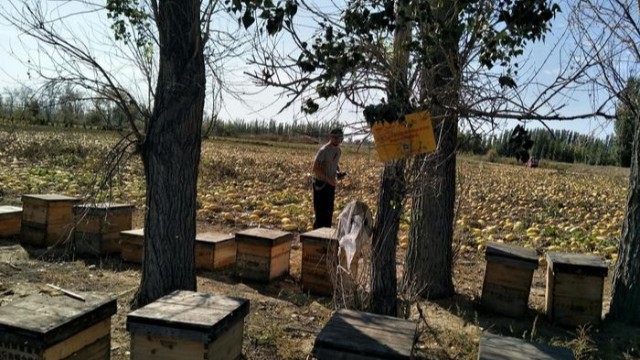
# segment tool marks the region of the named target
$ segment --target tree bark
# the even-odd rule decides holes
[[[608,319],[625,322],[634,325],[640,325],[640,279],[640,126],[635,126],[635,131],[630,174],[626,213],[622,231],[622,235],[618,253],[619,255],[613,277],[612,292],[612,297]],[[640,120],[636,114],[636,124],[640,124]]]
[[[455,151],[457,135],[457,119],[446,118],[437,122],[435,129],[436,133],[440,134],[437,152],[429,156],[421,155],[416,160],[413,172],[422,172],[416,187],[418,192],[413,194],[410,231],[410,239],[405,258],[405,270],[403,276],[403,292],[410,297],[418,295],[427,298],[441,298],[453,295],[454,289],[452,278],[452,244],[455,198],[456,160]]]
[[[160,44],[160,63],[154,108],[141,149],[147,185],[146,194],[147,211],[145,220],[144,253],[141,284],[133,306],[143,306],[175,290],[196,290],[195,262],[194,257],[196,222],[195,217],[198,167],[200,159],[201,135],[205,89],[205,70],[199,18],[200,12],[200,2],[196,0],[183,1],[173,0],[159,1],[157,19]]]
[[[370,311],[377,314],[396,316],[397,310],[396,244],[405,193],[404,174],[405,160],[398,160],[392,163],[385,164],[382,176],[372,243],[372,293],[370,307]]]
[[[427,23],[422,31],[438,31],[439,42],[429,48],[423,64],[424,81],[421,98],[423,103],[429,104],[438,147],[434,154],[417,156],[414,164],[413,173],[417,179],[412,196],[412,204],[409,245],[406,252],[402,291],[409,297],[418,295],[428,298],[439,298],[451,296],[454,292],[452,277],[452,246],[454,213],[456,186],[456,152],[458,120],[457,114],[446,109],[457,109],[460,86],[460,67],[458,63],[458,44],[461,34],[456,28],[458,24],[458,11],[456,2],[431,2],[433,21],[439,28]]]

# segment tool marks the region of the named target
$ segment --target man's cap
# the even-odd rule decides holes
[[[331,135],[338,136],[343,136],[343,130],[340,128],[335,128],[331,130],[329,134]]]

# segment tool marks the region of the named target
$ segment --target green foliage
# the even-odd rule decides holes
[[[560,9],[557,4],[544,0],[514,0],[494,1],[488,7],[486,1],[468,0],[452,5],[447,2],[429,2],[421,0],[406,0],[400,5],[393,0],[347,1],[339,26],[327,20],[320,23],[321,27],[311,45],[304,43],[297,61],[298,68],[319,83],[315,88],[318,97],[324,99],[339,95],[345,87],[345,82],[373,69],[381,71],[389,66],[379,54],[386,53],[390,56],[389,49],[397,32],[407,26],[411,26],[410,33],[415,34],[403,46],[402,51],[409,52],[412,65],[421,66],[431,63],[435,49],[451,50],[444,44],[456,44],[464,38],[473,38],[479,49],[479,63],[489,69],[498,64],[506,68],[505,73],[497,79],[500,85],[506,87],[516,87],[511,66],[512,60],[521,54],[529,41],[541,40],[550,27],[550,21]],[[413,110],[425,106],[417,103],[417,99],[410,99],[410,94],[393,94],[397,89],[387,89],[389,98],[399,98],[402,102],[389,101],[385,104],[375,104],[367,108],[367,120],[388,119],[384,114],[373,114],[377,111],[388,113],[404,113],[407,102]],[[304,104],[303,111],[316,112],[315,100],[309,99]],[[455,13],[443,15],[438,13],[447,11]],[[394,110],[389,110],[388,106],[400,106]]]
[[[150,41],[147,37],[142,35],[150,28],[150,17],[143,7],[139,4],[138,0],[106,0],[107,17],[113,20],[111,27],[114,32],[115,39],[123,41],[127,43],[134,39],[135,44],[139,47],[149,46]],[[127,28],[127,23],[131,24],[136,30],[138,34],[134,34]]]
[[[620,165],[626,167],[630,167],[633,145],[633,139],[636,127],[639,121],[640,115],[640,82],[637,78],[631,77],[621,96],[622,100],[616,108],[616,119],[615,123],[616,145]]]
[[[266,30],[269,35],[273,35],[282,30],[283,26],[290,27],[293,16],[297,13],[298,7],[296,0],[286,0],[283,5],[280,1],[275,4],[272,0],[226,0],[227,10],[235,14],[243,14],[239,20],[246,29],[252,26],[255,22],[257,17],[264,22],[263,29],[261,26],[260,31]]]

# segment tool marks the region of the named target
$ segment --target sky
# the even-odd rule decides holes
[[[360,112],[352,107],[339,107],[335,104],[331,104],[326,111],[316,115],[307,115],[300,113],[298,104],[282,111],[287,99],[279,96],[277,90],[254,87],[243,72],[252,70],[240,60],[234,60],[226,64],[224,77],[238,97],[224,96],[224,105],[220,110],[220,117],[224,119],[267,120],[308,122],[329,121],[354,122],[361,120]],[[64,27],[58,27],[62,31],[71,34],[79,40],[79,44],[89,47],[94,56],[124,83],[144,84],[144,80],[135,73],[132,65],[123,60],[124,56],[110,40],[111,32],[105,13],[86,12],[86,8],[68,1],[57,0],[41,1],[46,12],[55,17],[70,13],[82,12],[81,16],[65,17],[63,21]],[[0,19],[0,93],[24,85],[36,88],[42,83],[34,72],[28,70],[24,63],[29,61],[33,64],[39,64],[46,68],[52,68],[44,49],[40,47],[28,36],[19,32],[4,19]],[[535,44],[527,49],[523,61],[532,66],[542,66],[542,70],[535,79],[542,83],[552,80],[557,74],[561,61],[561,49],[553,49],[556,41],[566,28],[565,14],[561,13],[553,24],[551,33],[547,35],[545,42]],[[577,121],[546,122],[547,126],[554,129],[568,129],[595,136],[603,137],[613,132],[612,123],[602,120],[575,120]],[[560,102],[564,105],[560,114],[568,116],[586,112],[591,108],[595,94],[589,94],[589,88],[567,93]],[[232,20],[218,21],[218,29],[237,35],[246,33]],[[311,34],[310,17],[303,14],[299,18],[301,28]],[[2,11],[8,11],[9,0],[3,0],[0,6]],[[544,126],[537,122],[528,122],[527,127],[533,128]],[[508,128],[515,126],[515,122],[511,121],[502,126]],[[139,90],[140,97],[144,98],[145,91],[143,85]],[[320,1],[316,3],[321,7],[329,6]],[[281,43],[277,46],[285,48],[286,44]],[[558,54],[548,57],[555,50]]]

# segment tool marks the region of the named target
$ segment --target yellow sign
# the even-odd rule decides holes
[[[372,131],[376,146],[376,149],[380,160],[385,161],[399,159],[422,153],[432,152],[436,150],[436,146],[430,114],[426,111],[405,115],[405,122],[379,123],[372,126]]]

